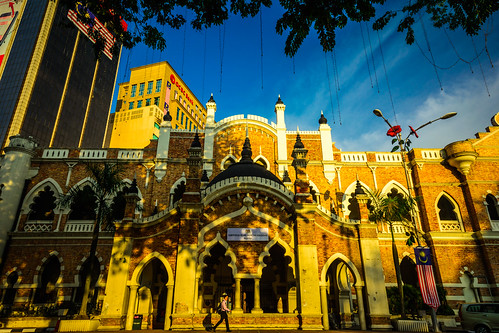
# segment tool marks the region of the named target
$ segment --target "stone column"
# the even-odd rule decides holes
[[[254,306],[252,310],[251,309],[251,313],[263,313],[263,311],[260,307],[260,278],[255,278],[254,281]]]
[[[134,311],[135,313],[135,305],[137,296],[137,292],[139,285],[137,284],[132,284],[128,287],[130,287],[130,291],[129,298],[127,315],[126,320],[126,324],[125,329],[128,330],[132,330]]]
[[[327,287],[326,285],[322,286],[321,284],[320,288],[321,302],[322,313],[323,319],[323,325],[325,330],[329,330],[328,306],[327,301]]]
[[[198,297],[199,283],[200,277],[196,277],[194,287],[194,300],[193,309],[193,313],[199,313],[198,304]]]
[[[172,310],[173,296],[174,286],[173,284],[171,285],[167,285],[167,297],[165,313],[165,319],[164,330],[169,330],[171,325],[171,318]]]
[[[362,287],[361,285],[357,286],[357,284],[355,287],[356,291],[358,307],[359,320],[360,322],[361,330],[366,330],[367,328],[365,317],[365,312],[364,305],[363,300],[364,302],[363,295]]]
[[[234,302],[234,306],[233,313],[242,313],[243,311],[241,307],[241,278],[235,278],[235,289]]]

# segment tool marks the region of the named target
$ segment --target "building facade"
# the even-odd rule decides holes
[[[397,285],[392,254],[392,237],[386,225],[373,224],[368,219],[368,202],[355,195],[357,190],[407,196],[410,187],[419,198],[416,221],[422,240],[431,249],[437,283],[447,290],[446,303],[455,310],[460,302],[498,301],[499,184],[499,113],[494,116],[491,126],[471,139],[451,143],[442,149],[412,149],[406,159],[411,172],[411,184],[407,185],[400,153],[381,152],[343,152],[335,147],[327,120],[321,114],[318,131],[288,131],[285,122],[285,106],[280,97],[275,105],[276,123],[254,115],[231,117],[215,122],[216,104],[212,96],[206,105],[207,113],[205,129],[196,131],[173,128],[170,113],[164,115],[158,138],[142,149],[39,149],[30,138],[14,137],[2,160],[0,180],[3,185],[0,204],[0,236],[3,240],[2,297],[2,321],[7,328],[17,325],[13,310],[23,313],[22,307],[68,309],[81,303],[82,288],[81,279],[89,269],[88,254],[95,217],[95,210],[80,200],[68,207],[58,205],[56,199],[72,189],[85,190],[93,181],[86,170],[89,163],[122,165],[126,190],[109,199],[123,213],[115,220],[114,229],[101,228],[95,269],[92,273],[93,297],[102,329],[132,329],[134,314],[143,314],[142,328],[165,329],[203,329],[219,319],[214,310],[221,294],[229,293],[233,310],[230,319],[232,328],[329,329],[333,327],[386,330],[391,328],[387,288]],[[414,248],[407,245],[404,225],[395,224],[394,233],[404,284],[415,284]]]
[[[132,68],[129,82],[120,83],[117,103],[114,115],[110,121],[112,121],[112,131],[109,135],[109,148],[143,148],[148,145],[150,140],[158,138],[160,124],[164,115],[168,110],[173,117],[172,126],[176,129],[184,129],[192,131],[204,128],[206,121],[206,111],[204,107],[167,61],[158,63]]]
[[[37,1],[3,2],[0,8],[9,19],[7,35],[2,36],[2,61],[0,69],[0,137],[2,148],[8,143],[8,137],[19,134],[36,137],[41,147],[102,147],[109,113],[119,60],[119,54],[112,55],[110,47],[114,42],[113,36],[95,19],[94,26],[100,26],[106,41],[106,47],[101,57],[97,60],[93,42],[86,35],[88,27],[79,21],[77,14],[78,8],[67,8],[58,1],[45,0]],[[13,8],[5,6],[11,3]]]

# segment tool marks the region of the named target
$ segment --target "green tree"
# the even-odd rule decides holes
[[[453,30],[460,27],[469,35],[476,35],[484,23],[499,7],[499,2],[492,0],[471,1],[467,0],[420,0],[391,2],[390,6],[397,7],[388,9],[385,0],[278,0],[284,11],[283,15],[277,20],[275,28],[279,35],[287,34],[284,52],[288,56],[295,55],[312,28],[316,30],[317,36],[324,51],[332,51],[335,45],[336,31],[345,27],[349,21],[358,22],[374,19],[373,29],[383,29],[394,17],[401,16],[397,31],[406,33],[406,42],[411,45],[414,41],[414,31],[412,27],[420,13],[427,13],[435,27],[440,28],[445,27]],[[100,20],[104,22],[125,47],[130,48],[141,42],[155,49],[164,50],[167,41],[158,27],[167,26],[178,29],[186,23],[186,18],[180,12],[185,13],[189,11],[194,17],[189,24],[197,30],[223,24],[230,14],[239,15],[244,18],[257,15],[263,7],[270,7],[273,0],[172,0],[168,1],[152,0],[86,0],[86,5]],[[76,0],[61,0],[70,7],[74,8]],[[130,28],[127,32],[123,28],[120,18],[124,18]],[[89,19],[81,14],[80,20]]]
[[[124,183],[122,179],[122,170],[120,166],[116,164],[102,163],[96,164],[90,163],[85,165],[88,175],[91,179],[88,186],[90,189],[90,195],[95,202],[95,219],[88,259],[90,267],[87,271],[84,281],[83,297],[81,307],[79,313],[80,316],[86,316],[88,304],[92,274],[95,268],[95,260],[100,228],[102,226],[112,222],[112,211],[111,207],[112,199],[124,187]],[[59,204],[64,207],[71,207],[73,203],[81,197],[83,191],[79,188],[73,187],[68,193],[61,198]]]
[[[401,223],[410,227],[411,223],[410,214],[415,205],[415,200],[409,197],[405,197],[397,193],[391,193],[387,195],[382,195],[379,191],[372,193],[371,191],[369,194],[371,201],[369,209],[369,220],[376,223],[388,225],[391,234],[392,246],[392,252],[396,275],[400,299],[404,299],[404,292],[398,257],[398,251],[395,242],[393,225],[401,222]],[[405,319],[406,315],[404,302],[400,302],[401,314],[403,319]]]

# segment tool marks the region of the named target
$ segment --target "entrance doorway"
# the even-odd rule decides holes
[[[140,276],[139,281],[140,286],[138,290],[137,305],[137,313],[142,314],[144,318],[153,329],[164,329],[166,311],[167,293],[167,289],[166,284],[168,281],[169,276],[162,262],[158,258],[154,258],[147,263]]]
[[[335,260],[330,266],[327,272],[326,280],[327,284],[327,297],[328,309],[329,325],[331,329],[339,329],[352,328],[357,325],[358,318],[354,318],[354,314],[358,308],[358,304],[353,285],[355,281],[351,271],[344,261],[340,260]]]

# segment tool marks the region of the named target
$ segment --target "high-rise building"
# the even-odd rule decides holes
[[[206,111],[202,104],[166,60],[158,63],[132,68],[129,82],[121,83],[119,87],[118,97],[114,117],[110,117],[110,126],[112,122],[112,132],[108,132],[106,142],[109,142],[109,147],[143,148],[148,145],[151,139],[157,139],[163,116],[168,110],[173,118],[172,123],[173,128],[190,130],[203,129],[206,121]]]
[[[40,146],[51,147],[75,146],[80,147],[102,147],[105,135],[106,127],[120,55],[110,53],[110,48],[114,43],[114,38],[94,16],[79,3],[76,8],[68,8],[58,1],[46,0],[28,1],[19,1],[0,1],[0,23],[6,22],[0,26],[0,143],[3,149],[11,136],[18,134],[36,137]],[[89,24],[100,30],[107,43],[103,53],[97,60],[94,44],[87,34],[88,25],[83,24],[78,18],[78,14],[94,18]]]

